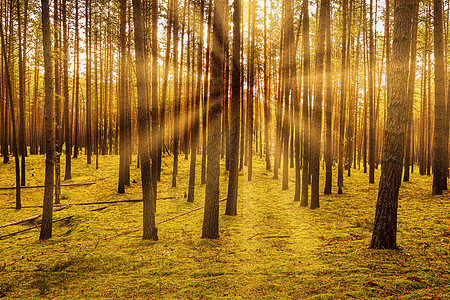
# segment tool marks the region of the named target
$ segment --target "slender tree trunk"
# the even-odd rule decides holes
[[[80,113],[79,104],[79,43],[78,20],[79,16],[78,9],[78,0],[75,0],[75,63],[76,67],[75,74],[76,79],[75,80],[75,104],[74,137],[74,158],[78,158],[79,148],[79,111]]]
[[[64,107],[64,120],[63,122],[65,134],[66,152],[66,158],[65,175],[64,180],[68,180],[71,179],[71,166],[72,144],[72,127],[70,123],[69,110],[69,76],[68,72],[69,66],[68,62],[69,58],[69,46],[68,33],[67,10],[67,1],[63,0],[62,7],[63,29],[63,52],[64,50],[63,63],[64,71],[63,78]]]
[[[200,28],[199,45],[197,51],[197,75],[196,90],[195,101],[193,110],[194,114],[191,138],[191,151],[190,174],[189,179],[188,202],[194,202],[195,190],[195,184],[196,162],[197,152],[199,137],[199,126],[200,120],[199,116],[200,108],[200,101],[201,95],[200,91],[202,74],[202,62],[203,40],[203,34],[204,12],[204,0],[200,0]]]
[[[25,174],[25,158],[27,155],[26,130],[25,125],[26,127],[25,102],[25,78],[26,56],[26,33],[27,11],[28,1],[24,2],[24,14],[23,22],[25,25],[25,29],[22,36],[22,23],[20,3],[22,1],[17,1],[18,25],[18,49],[19,71],[19,110],[20,114],[19,139],[19,145],[21,157],[21,184],[22,186],[26,185]]]
[[[201,184],[206,184],[206,156],[207,152],[206,148],[207,142],[207,113],[208,109],[209,89],[209,82],[207,79],[209,75],[210,63],[210,43],[211,39],[212,5],[212,0],[210,0],[209,3],[208,15],[207,28],[207,40],[205,74],[204,87],[203,91],[202,112],[202,155],[201,178]]]
[[[6,95],[7,93],[6,102],[5,113],[6,119],[7,115],[8,102],[10,107],[12,133],[11,131],[12,139],[12,146],[15,159],[16,191],[16,209],[21,209],[21,190],[20,188],[21,184],[20,175],[19,148],[18,150],[17,135],[16,124],[13,94],[13,90],[10,70],[10,66],[8,62],[6,51],[6,45],[3,30],[3,22],[0,18],[0,31],[1,39],[2,53],[4,61],[4,72],[6,84]],[[9,130],[5,125],[5,131]],[[4,121],[7,123],[7,119]]]
[[[331,6],[329,3],[327,11],[325,30],[326,40],[326,48],[325,93],[325,112],[326,136],[325,153],[326,175],[325,181],[324,194],[331,194],[332,186],[332,168],[333,164],[332,143],[332,111],[333,107],[332,74],[331,56],[332,54],[331,29]]]
[[[179,41],[178,32],[178,0],[174,0],[174,8],[173,17],[174,15],[173,23],[174,29],[173,27],[174,49],[173,57],[174,79],[174,84],[173,82],[174,90],[174,111],[173,126],[174,130],[173,137],[173,152],[174,158],[172,180],[172,187],[176,187],[176,181],[178,170],[178,163],[179,141],[179,126],[180,122],[179,120],[180,108],[180,104],[178,84],[178,39]]]
[[[319,177],[320,163],[321,141],[322,112],[323,90],[323,81],[325,48],[326,28],[329,23],[328,17],[329,15],[328,11],[330,8],[330,0],[321,0],[320,7],[319,27],[316,57],[316,80],[315,93],[314,106],[312,120],[312,124],[311,157],[311,172],[312,176],[311,185],[311,208],[314,209],[319,207]]]
[[[219,218],[219,187],[220,165],[220,126],[221,102],[224,96],[223,91],[224,79],[223,75],[224,65],[224,39],[225,32],[224,15],[226,12],[226,2],[223,0],[215,0],[214,5],[213,38],[213,42],[211,64],[211,89],[209,113],[208,147],[207,166],[207,181],[206,186],[204,215],[202,231],[202,238],[215,239],[219,237]]]
[[[159,130],[158,125],[158,89],[158,59],[157,55],[158,47],[157,31],[158,25],[158,0],[152,0],[152,46],[151,50],[152,60],[152,74],[151,83],[152,87],[151,92],[152,101],[151,116],[152,127],[151,129],[152,141],[150,149],[151,151],[152,166],[151,170],[152,174],[151,180],[152,186],[151,200],[153,212],[154,214],[156,211],[157,179],[157,172],[158,170],[156,166],[158,165],[158,144],[160,140]],[[153,235],[151,235],[154,239]]]
[[[368,103],[369,107],[369,183],[374,183],[375,181],[374,177],[375,163],[375,126],[374,103],[374,79],[375,57],[373,23],[373,0],[370,0],[370,6],[369,35],[369,76],[368,80],[369,88],[369,99]]]
[[[445,156],[445,152],[444,148],[449,146],[445,144],[446,136],[448,136],[448,129],[446,133],[446,127],[445,123],[448,122],[446,115],[445,92],[445,73],[443,35],[443,0],[434,0],[434,40],[435,74],[435,111],[433,145],[433,182],[432,195],[439,195],[443,194],[444,187],[447,187],[447,178],[444,169],[445,164],[444,160]]]
[[[267,0],[264,0],[264,76],[264,132],[265,152],[266,170],[271,170],[270,147],[269,124],[270,124],[269,109],[269,76],[269,72],[267,64],[268,59],[267,48]]]
[[[42,0],[42,28],[43,36],[44,58],[45,82],[44,81],[45,91],[45,111],[44,118],[45,128],[46,150],[45,186],[43,206],[42,225],[39,240],[45,240],[52,237],[52,216],[53,202],[54,158],[54,110],[53,87],[52,55],[51,42],[50,20],[49,11],[49,0]]]
[[[347,66],[346,60],[347,54],[347,7],[348,3],[347,0],[344,0],[343,5],[343,23],[342,28],[343,32],[342,39],[342,52],[341,71],[340,94],[340,100],[339,123],[339,154],[338,177],[338,194],[343,194],[343,186],[344,156],[344,147],[345,125],[346,98],[347,96],[346,82]]]
[[[128,154],[126,150],[127,149],[125,134],[126,136],[126,119],[125,102],[127,101],[126,96],[126,88],[127,84],[126,79],[127,76],[126,71],[126,12],[127,0],[120,0],[120,15],[119,19],[120,25],[120,32],[119,36],[120,40],[120,75],[119,102],[119,137],[120,143],[119,147],[120,155],[119,174],[118,189],[118,193],[121,194],[125,193],[125,185],[126,177],[125,179],[126,157]]]
[[[153,194],[154,190],[152,185],[156,182],[156,178],[152,177],[152,167],[150,159],[150,154],[149,131],[150,127],[149,114],[149,102],[147,98],[145,62],[143,31],[142,5],[140,0],[133,0],[133,8],[135,36],[136,70],[138,101],[138,123],[139,145],[139,153],[141,160],[141,171],[143,198],[143,239],[158,240],[157,231],[155,220],[156,202],[156,196]]]
[[[241,0],[233,0],[233,39],[232,62],[231,103],[231,118],[230,145],[239,145],[240,108],[240,78],[241,76],[240,59],[241,29]],[[237,213],[238,172],[239,154],[239,146],[233,146],[230,150],[230,165],[228,191],[227,201],[225,215],[236,215]]]
[[[158,181],[160,180],[161,168],[161,160],[162,160],[161,156],[164,148],[166,131],[165,132],[166,102],[168,99],[167,92],[169,69],[170,65],[169,62],[170,54],[171,40],[172,36],[171,36],[173,12],[173,0],[169,2],[169,13],[167,23],[167,28],[166,32],[167,38],[166,44],[165,61],[164,73],[162,89],[161,107],[160,116],[160,131],[161,139],[160,148],[158,152],[159,157],[158,158],[159,163],[157,167],[158,167]]]
[[[411,25],[413,13],[413,6],[411,2],[406,0],[397,0],[394,12],[393,48],[391,68],[390,72],[392,80],[390,87],[390,92],[391,100],[389,103],[387,118],[386,129],[384,136],[381,172],[375,218],[373,233],[370,248],[375,249],[396,249],[397,245],[396,241],[397,223],[398,194],[401,180],[404,150],[404,140],[406,128],[406,121],[407,117],[405,113],[408,105],[407,100],[407,90],[410,44]]]
[[[308,9],[309,3],[307,0],[303,0],[302,9],[303,18],[302,23],[302,33],[303,55],[304,55],[303,62],[303,101],[302,118],[303,140],[302,172],[301,206],[308,206],[308,190],[310,174],[310,123],[310,92],[309,88],[310,84],[310,60],[309,37],[309,13]]]
[[[414,0],[414,16],[412,32],[411,43],[411,52],[410,67],[408,85],[408,113],[406,134],[405,149],[404,174],[403,181],[408,183],[410,172],[410,167],[413,163],[411,156],[412,131],[413,119],[414,115],[413,111],[414,97],[416,70],[417,43],[418,22],[419,4],[419,0]]]
[[[61,115],[61,77],[60,73],[61,67],[60,60],[61,56],[60,41],[59,35],[60,31],[59,11],[58,0],[54,0],[54,53],[55,51],[54,60],[54,76],[55,110],[55,151],[54,155],[55,159],[55,183],[54,181],[55,189],[55,204],[60,204],[60,157],[62,149],[62,144]]]

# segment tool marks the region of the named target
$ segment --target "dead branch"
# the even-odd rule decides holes
[[[37,224],[37,225],[24,229],[13,232],[0,236],[0,240],[1,239],[18,234],[24,232],[37,228],[41,227],[41,224]],[[75,216],[76,215],[72,215],[65,217],[54,220],[51,222],[53,223],[61,221],[68,219],[69,219]]]
[[[73,206],[80,205],[94,205],[105,204],[116,203],[120,203],[131,202],[129,203],[138,202],[142,202],[142,199],[124,199],[120,200],[101,201],[87,202],[74,203],[62,204],[54,204],[53,206],[55,207],[67,205]],[[156,199],[158,200],[173,199],[180,198],[184,198],[181,196],[171,196],[167,197],[162,197]],[[43,206],[41,205],[36,205],[32,206],[22,206],[22,208],[40,208]],[[15,207],[0,207],[0,209],[15,209]]]
[[[0,228],[1,228],[5,227],[20,224],[29,221],[34,220],[42,216],[42,213],[23,219],[19,220],[9,223],[1,225],[0,224]],[[69,205],[67,204],[64,205],[59,207],[54,208],[53,211],[58,211],[69,207]]]
[[[171,174],[173,175],[173,173],[170,167],[167,162],[166,162],[163,160],[162,160],[164,163],[168,168]]]
[[[92,185],[96,183],[94,182],[87,182],[83,183],[69,183],[61,184],[61,186],[81,186]],[[21,189],[32,188],[41,188],[46,186],[44,185],[31,185],[29,186],[21,186]],[[0,190],[3,190],[16,189],[16,186],[10,186],[6,187],[0,187]]]

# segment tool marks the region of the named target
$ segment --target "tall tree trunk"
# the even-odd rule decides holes
[[[201,178],[201,184],[206,184],[206,156],[207,152],[206,148],[207,142],[207,114],[209,94],[209,80],[204,80],[203,98],[202,105],[202,155]],[[211,39],[212,5],[212,0],[210,0],[208,10],[207,33],[207,46],[206,50],[205,75],[204,79],[207,79],[209,75],[210,63],[210,43]]]
[[[197,51],[197,74],[196,91],[194,107],[193,106],[194,117],[192,121],[193,125],[192,128],[193,128],[191,136],[191,151],[190,174],[189,179],[188,202],[194,202],[195,190],[195,182],[196,162],[197,152],[199,137],[199,129],[200,117],[199,119],[201,91],[200,93],[202,73],[202,62],[203,40],[203,34],[204,12],[204,0],[200,0],[200,28],[199,45]]]
[[[44,117],[45,129],[46,151],[45,186],[43,206],[42,223],[39,240],[45,240],[52,237],[52,221],[54,174],[54,110],[53,87],[52,55],[51,42],[50,20],[49,11],[49,0],[42,0],[42,26],[43,38],[44,62],[45,80],[44,84],[45,90],[45,112]]]
[[[332,107],[333,103],[332,78],[332,72],[331,57],[332,53],[331,32],[331,5],[328,5],[326,20],[325,30],[326,38],[326,55],[325,98],[325,112],[326,136],[325,153],[326,175],[325,181],[324,194],[331,194],[332,186],[332,168],[333,164],[332,143]]]
[[[91,133],[92,107],[91,76],[91,5],[90,0],[86,0],[86,14],[85,12],[86,22],[85,24],[86,28],[86,139],[86,143],[87,164],[91,164],[92,154],[92,138]]]
[[[172,187],[176,187],[176,181],[178,170],[178,163],[179,141],[179,127],[180,122],[179,119],[180,109],[180,105],[178,83],[178,42],[179,38],[178,33],[178,0],[173,0],[174,2],[173,9],[174,7],[173,18],[173,28],[174,50],[173,57],[174,79],[173,83],[174,89],[174,106],[173,129],[173,153],[174,157],[172,179]]]
[[[125,193],[125,184],[126,178],[125,173],[126,164],[127,148],[125,134],[126,136],[126,115],[125,102],[127,101],[126,96],[126,88],[127,84],[126,79],[127,76],[126,71],[126,12],[127,0],[120,0],[120,15],[119,19],[120,25],[120,32],[119,36],[120,42],[120,72],[119,105],[118,109],[119,111],[119,138],[120,142],[119,149],[120,155],[119,174],[118,189],[118,193],[121,194]]]
[[[230,144],[234,145],[230,150],[230,165],[228,191],[227,201],[225,215],[236,215],[237,213],[238,172],[239,154],[239,145],[240,107],[240,79],[241,75],[240,60],[241,28],[241,0],[233,0],[233,39],[232,66],[231,99],[231,119]]]
[[[27,155],[26,132],[26,126],[25,101],[25,78],[26,56],[26,24],[28,15],[27,11],[28,1],[24,2],[24,14],[23,22],[25,26],[22,38],[22,23],[20,3],[22,1],[17,1],[18,25],[18,49],[19,71],[19,110],[20,114],[19,139],[19,145],[21,157],[21,184],[22,186],[26,185],[25,174],[25,158]]]
[[[373,0],[370,0],[370,6],[369,33],[369,72],[368,76],[369,92],[369,99],[368,103],[369,107],[369,183],[374,183],[375,181],[374,177],[375,163],[375,125],[374,102],[374,80],[375,56],[374,41],[373,18]]]
[[[55,51],[54,60],[54,76],[55,84],[54,82],[55,104],[55,155],[54,153],[55,159],[55,204],[60,204],[60,157],[62,149],[62,145],[61,114],[61,77],[60,73],[61,67],[60,60],[61,56],[60,41],[59,35],[60,31],[59,10],[59,0],[54,0],[54,53]]]
[[[418,24],[419,2],[418,0],[414,0],[414,16],[411,40],[411,50],[410,67],[408,85],[408,113],[406,135],[404,170],[403,179],[404,182],[408,182],[410,173],[410,167],[413,163],[411,156],[412,130],[414,113],[413,112],[414,96],[416,72],[417,41]]]
[[[435,74],[435,103],[434,112],[435,110],[433,145],[433,182],[432,195],[439,195],[443,194],[444,187],[447,187],[447,178],[444,169],[445,164],[444,160],[445,156],[445,152],[444,148],[449,146],[445,144],[446,136],[448,136],[448,129],[446,133],[446,127],[445,123],[448,122],[446,115],[445,92],[445,75],[443,26],[443,0],[434,0],[434,40]]]
[[[320,4],[320,11],[317,48],[316,57],[316,80],[315,93],[314,106],[312,120],[312,127],[311,134],[312,132],[311,147],[311,172],[312,176],[311,185],[311,208],[313,209],[319,207],[319,177],[320,163],[321,141],[322,112],[323,90],[323,81],[324,65],[325,47],[326,29],[329,23],[328,17],[329,15],[328,11],[330,8],[330,0],[322,0]]]
[[[143,198],[143,239],[158,240],[157,231],[155,220],[156,196],[152,193],[154,192],[153,185],[156,181],[152,174],[152,167],[150,159],[150,154],[149,131],[150,127],[149,114],[149,102],[147,98],[145,57],[143,31],[142,5],[140,0],[133,0],[133,10],[135,35],[136,70],[138,101],[138,123],[139,145],[139,153],[141,160],[141,171]]]
[[[151,202],[156,205],[152,205],[153,213],[157,212],[156,211],[157,180],[158,151],[158,143],[160,139],[158,124],[158,62],[157,52],[158,48],[157,30],[158,26],[158,0],[152,0],[152,46],[151,50],[152,60],[152,71],[151,86],[152,84],[151,95],[152,99],[151,118],[152,125],[151,131],[152,141],[150,150],[151,150],[152,167],[151,170],[152,174],[151,181],[152,185]]]
[[[309,88],[310,84],[310,60],[309,37],[309,13],[308,9],[309,3],[307,0],[303,0],[302,9],[303,20],[302,23],[302,41],[304,58],[303,59],[303,101],[302,118],[303,140],[302,172],[301,206],[308,206],[308,190],[310,175],[309,167],[310,167],[310,120],[310,92]]]
[[[224,65],[224,39],[225,32],[224,15],[226,12],[226,2],[223,0],[215,0],[214,5],[213,38],[213,42],[211,64],[211,89],[209,113],[208,147],[207,166],[207,179],[205,197],[205,203],[202,233],[202,238],[215,239],[219,237],[219,218],[219,187],[220,165],[220,128],[221,102],[224,96],[223,91],[224,79],[223,75]]]
[[[65,134],[66,152],[66,158],[65,175],[64,180],[68,180],[71,179],[71,166],[72,144],[72,127],[70,123],[69,110],[69,76],[68,72],[69,66],[68,60],[69,50],[68,30],[67,13],[67,1],[63,0],[62,7],[63,29],[63,49],[64,53],[63,64],[64,69],[63,80],[64,106],[64,120],[63,122]]]
[[[393,50],[391,68],[390,72],[392,81],[390,87],[390,92],[391,100],[388,107],[386,129],[384,136],[381,172],[375,218],[373,233],[370,247],[373,249],[396,249],[397,245],[396,241],[398,194],[401,180],[404,150],[404,140],[406,128],[406,121],[407,117],[404,112],[407,110],[407,90],[410,44],[411,25],[413,13],[413,6],[411,2],[406,0],[397,0],[394,12]]]
[[[75,102],[74,135],[74,158],[78,158],[79,148],[79,115],[80,111],[79,106],[79,43],[78,20],[79,16],[78,7],[78,0],[75,0],[75,57],[75,63],[76,67],[75,74],[76,79],[75,80]]]
[[[17,135],[16,124],[13,94],[13,90],[10,70],[10,66],[8,62],[6,51],[6,45],[3,30],[3,22],[0,17],[0,31],[1,39],[2,53],[4,61],[4,72],[6,84],[6,92],[7,96],[6,98],[5,117],[7,118],[7,114],[8,102],[10,107],[12,133],[12,146],[15,159],[16,190],[16,209],[21,209],[21,190],[20,188],[21,184],[20,175],[19,148],[18,150]],[[5,132],[9,129],[5,126]],[[5,123],[9,122],[6,118]]]
[[[347,96],[347,87],[346,83],[347,65],[346,59],[347,55],[347,7],[348,3],[347,0],[344,0],[343,5],[343,23],[342,28],[343,32],[342,39],[342,55],[341,66],[340,99],[339,122],[339,154],[338,177],[338,194],[343,194],[343,182],[344,160],[344,147],[345,125],[346,98]]]
[[[163,82],[162,89],[161,107],[160,116],[160,124],[159,122],[161,140],[160,144],[160,148],[158,152],[159,157],[158,158],[159,163],[158,168],[158,181],[160,180],[161,168],[161,160],[162,160],[161,156],[164,148],[166,131],[165,132],[166,103],[168,99],[167,92],[169,70],[170,66],[169,61],[170,57],[171,37],[172,24],[173,12],[173,0],[170,0],[168,6],[169,12],[168,16],[166,33],[167,37],[166,44],[165,61]]]
[[[289,163],[289,143],[290,119],[290,106],[289,102],[291,93],[291,79],[290,64],[292,63],[291,58],[293,50],[294,39],[293,32],[293,3],[289,0],[287,0],[285,8],[285,27],[286,33],[284,42],[285,44],[285,57],[283,65],[284,93],[284,111],[282,132],[283,156],[283,173],[282,190],[287,190],[289,183],[288,173]],[[308,50],[309,52],[309,35],[305,35],[304,43],[307,38]],[[304,18],[309,18],[307,10],[303,10]],[[303,26],[307,26],[305,21]]]
[[[267,0],[264,0],[264,76],[264,130],[265,152],[266,170],[271,170],[270,149],[270,145],[269,126],[270,120],[269,101],[269,72],[267,64],[268,59],[267,54]]]

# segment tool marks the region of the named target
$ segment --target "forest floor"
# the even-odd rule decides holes
[[[400,249],[395,251],[369,250],[369,245],[376,201],[378,184],[368,184],[368,176],[359,170],[352,170],[352,177],[344,177],[344,194],[337,196],[335,181],[332,195],[320,195],[320,208],[315,210],[303,207],[293,200],[294,182],[290,181],[290,190],[281,191],[281,179],[275,180],[271,171],[266,171],[263,160],[255,156],[252,182],[247,181],[247,168],[240,174],[238,216],[224,216],[225,202],[220,203],[220,238],[216,240],[200,239],[204,210],[199,210],[158,225],[159,242],[142,241],[142,230],[104,241],[83,245],[88,242],[142,227],[142,203],[124,203],[70,207],[54,213],[54,219],[74,215],[70,219],[53,223],[53,238],[44,242],[38,242],[39,233],[37,229],[0,239],[0,298],[45,298],[68,299],[93,298],[201,299],[450,299],[450,199],[448,191],[442,196],[431,196],[432,178],[413,174],[409,183],[403,183],[400,192],[398,216],[398,244]],[[132,184],[122,196],[117,194],[117,173],[119,160],[117,156],[100,156],[98,171],[93,165],[87,165],[85,156],[73,160],[73,179],[67,182],[97,182],[91,186],[62,187],[62,203],[84,202],[141,198],[140,170],[136,168],[135,156],[131,170]],[[195,203],[187,203],[186,198],[162,199],[157,201],[157,222],[204,205],[204,186],[197,184]],[[4,209],[15,205],[15,190],[0,190],[0,225],[42,213],[42,208]],[[181,157],[178,188],[172,188],[169,168],[163,163],[161,181],[158,185],[158,197],[183,196],[188,188],[188,161]],[[27,157],[27,185],[44,184],[44,156]],[[43,204],[43,188],[22,190],[22,206]],[[0,186],[12,186],[14,182],[14,163],[0,164]],[[31,222],[0,228],[0,236],[41,223],[39,218]],[[226,197],[228,173],[221,169],[221,198]],[[172,156],[163,158],[172,169]],[[294,171],[290,168],[290,177],[294,179]],[[200,166],[196,182],[200,181]],[[377,169],[376,182],[380,176]]]

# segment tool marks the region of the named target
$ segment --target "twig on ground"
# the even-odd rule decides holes
[[[42,213],[35,215],[27,218],[11,222],[6,224],[0,225],[0,228],[20,224],[25,222],[34,220],[42,216]],[[64,205],[59,207],[54,208],[53,211],[58,211],[69,207],[68,203]]]
[[[81,186],[92,185],[96,183],[94,182],[87,182],[83,183],[69,183],[61,184],[61,186]],[[44,185],[32,185],[30,186],[21,186],[21,189],[32,188],[41,188],[46,186]],[[5,190],[16,189],[16,186],[10,186],[6,187],[0,187],[0,190]]]
[[[13,232],[0,236],[0,240],[1,239],[18,234],[24,232],[37,228],[41,227],[41,224],[37,224],[37,225],[24,229]],[[51,222],[53,223],[61,221],[72,218],[75,215],[72,215],[65,217],[54,220]]]

